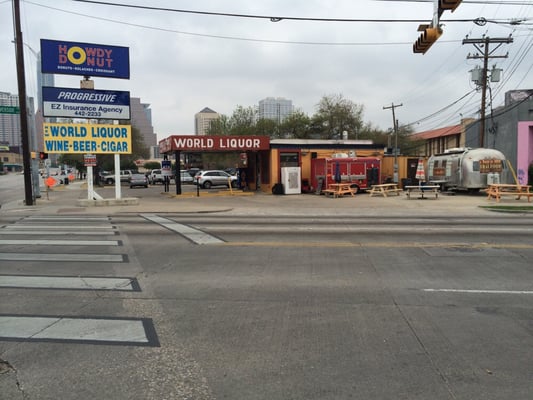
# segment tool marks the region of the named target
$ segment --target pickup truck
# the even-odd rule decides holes
[[[156,169],[152,170],[148,176],[148,177],[150,184],[163,183],[164,181],[164,177],[163,173],[161,169]],[[168,179],[173,180],[174,179],[174,175],[170,175]]]
[[[120,173],[120,181],[123,182],[129,182],[134,172],[130,170],[121,170]],[[114,184],[115,182],[115,174],[116,173],[112,172],[111,173],[105,174],[102,178],[105,184]]]

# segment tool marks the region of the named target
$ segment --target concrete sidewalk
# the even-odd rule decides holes
[[[286,195],[275,195],[259,192],[252,193],[236,191],[232,194],[227,191],[202,191],[200,197],[196,197],[196,193],[187,193],[177,196],[172,192],[153,197],[143,197],[143,190],[139,190],[137,198],[129,204],[98,206],[84,206],[87,202],[87,193],[86,184],[82,182],[74,182],[68,185],[58,187],[48,192],[44,191],[34,206],[24,206],[21,201],[4,204],[0,210],[1,213],[20,214],[101,214],[108,215],[124,213],[223,213],[231,215],[269,215],[340,216],[344,215],[357,216],[402,216],[415,215],[463,216],[486,215],[490,212],[480,207],[497,203],[482,194],[474,195],[461,194],[453,195],[439,194],[438,200],[433,197],[423,200],[416,198],[409,199],[403,192],[399,196],[383,197],[371,197],[365,193],[358,194],[354,197],[332,198],[314,194]],[[507,199],[498,204],[505,205],[531,205],[526,200]],[[114,189],[110,186],[97,191],[106,198],[114,198]]]

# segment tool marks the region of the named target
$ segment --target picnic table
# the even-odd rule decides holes
[[[380,184],[372,185],[370,191],[369,189],[370,198],[374,195],[381,195],[384,197],[388,197],[389,194],[393,193],[399,196],[400,194],[403,190],[399,187],[398,183],[387,183],[385,184]]]
[[[420,195],[419,199],[427,199],[424,196],[425,193],[430,193],[435,194],[435,199],[438,199],[438,195],[440,187],[439,185],[413,185],[411,186],[405,186],[404,188],[406,191],[407,196],[410,200],[411,196],[411,193],[419,193]]]
[[[530,190],[532,185],[508,184],[490,184],[486,190],[489,200],[493,198],[498,202],[499,202],[502,196],[515,196],[517,201],[523,196],[527,197],[529,203],[531,201],[531,197],[533,194]]]
[[[345,194],[349,194],[353,197],[356,193],[357,189],[351,187],[352,183],[337,183],[333,184],[329,184],[327,189],[322,191],[326,196],[330,196],[335,198],[343,196]]]

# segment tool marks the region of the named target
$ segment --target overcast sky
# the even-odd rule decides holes
[[[392,112],[382,108],[393,104],[404,104],[395,111],[400,124],[412,123],[417,132],[460,123],[460,118],[476,116],[481,96],[470,79],[469,71],[482,62],[466,58],[477,52],[473,45],[461,44],[464,37],[480,38],[484,35],[494,38],[505,38],[512,34],[514,41],[494,51],[493,55],[510,55],[505,59],[493,59],[488,65],[503,69],[502,81],[491,84],[494,107],[503,105],[505,91],[533,88],[533,1],[464,0],[454,13],[446,12],[442,15],[444,34],[425,55],[413,54],[412,45],[419,35],[417,28],[420,23],[430,23],[435,5],[430,1],[324,0],[222,0],[115,0],[114,3],[210,12],[284,17],[377,20],[390,22],[333,22],[286,20],[272,23],[269,19],[214,16],[164,11],[155,11],[82,3],[70,0],[33,0],[21,2],[23,40],[35,51],[39,51],[40,39],[47,39],[122,46],[130,48],[130,80],[94,78],[96,89],[127,90],[143,102],[151,104],[154,128],[160,140],[170,135],[194,133],[194,114],[206,107],[230,116],[237,106],[256,106],[264,97],[283,97],[292,100],[295,107],[311,116],[323,95],[338,94],[364,107],[364,121],[384,130],[392,128]],[[0,0],[0,91],[18,93],[17,87],[11,0]],[[28,93],[36,98],[35,56],[29,51],[25,51]],[[79,88],[80,76],[57,75],[56,86]],[[498,22],[479,26],[471,21],[481,17]],[[520,19],[525,23],[510,25],[510,21]]]

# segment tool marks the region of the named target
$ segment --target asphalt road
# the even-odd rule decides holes
[[[30,212],[0,216],[0,393],[7,399],[472,399],[531,399],[533,367],[533,340],[531,216],[494,215],[467,218],[399,216],[388,218],[272,215],[261,217],[215,214],[154,213],[103,215],[34,215]]]

